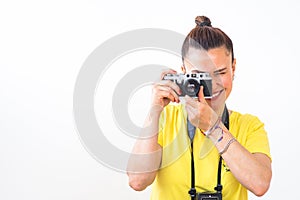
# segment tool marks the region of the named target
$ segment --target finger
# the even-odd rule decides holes
[[[188,107],[184,108],[186,109],[187,113],[189,119],[193,119],[196,118],[197,114],[197,110],[195,108],[191,107],[186,106]]]
[[[158,83],[162,86],[166,86],[172,88],[179,96],[181,93],[181,91],[179,86],[175,83],[170,80],[163,80]]]
[[[160,94],[161,94],[161,98],[164,99],[168,99],[173,102],[177,102],[177,100],[170,92],[166,91],[161,91]]]
[[[197,116],[197,112],[195,112],[195,109],[191,107],[187,106],[186,108],[188,120],[195,126],[198,127],[199,123],[199,118]]]
[[[159,97],[160,95],[160,98],[167,98],[174,102],[179,102],[179,98],[175,91],[171,88],[166,86],[162,86],[158,85],[156,88],[156,92]]]
[[[185,106],[185,108],[187,112],[187,115],[190,122],[191,120],[194,116],[194,112],[192,108],[189,106]]]
[[[161,80],[163,80],[164,76],[167,74],[177,74],[177,71],[176,71],[172,69],[170,69],[163,71],[161,74]]]
[[[191,116],[194,118],[198,116],[199,115],[200,103],[195,99],[188,96],[185,96],[186,103],[185,106],[186,110],[188,110],[188,114],[191,118]]]
[[[202,103],[207,104],[207,102],[204,96],[204,87],[202,86],[200,86],[200,90],[198,94],[198,100]]]
[[[170,86],[166,85],[168,86],[165,85],[160,87],[162,88],[159,89],[170,92],[176,99],[179,99],[179,97],[177,93],[174,89],[173,87],[172,89],[172,85],[174,88],[174,85],[170,84]]]
[[[198,101],[198,100],[191,97],[187,95],[184,97],[187,105],[189,105],[193,107],[198,107],[199,102]]]

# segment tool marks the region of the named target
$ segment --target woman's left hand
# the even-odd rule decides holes
[[[206,131],[212,127],[217,120],[218,116],[215,112],[209,105],[206,100],[204,96],[203,90],[203,86],[201,86],[200,89],[198,96],[198,99],[196,99],[186,95],[185,98],[185,103],[186,101],[185,107],[187,112],[188,118],[192,125],[199,128],[204,131]]]

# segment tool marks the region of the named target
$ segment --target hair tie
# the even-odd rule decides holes
[[[207,26],[211,26],[211,23],[206,21],[203,21],[205,22],[201,22],[200,24],[197,24],[201,27]]]
[[[196,22],[197,26],[202,27],[207,26],[211,27],[211,22],[209,18],[205,16],[197,16],[195,19],[195,24]]]

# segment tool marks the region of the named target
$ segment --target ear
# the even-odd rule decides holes
[[[236,64],[236,59],[234,59],[232,65],[232,76],[234,77],[235,76]]]
[[[184,65],[183,66],[182,64],[181,69],[184,74],[186,73],[186,69]]]

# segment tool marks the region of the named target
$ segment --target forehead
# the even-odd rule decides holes
[[[193,48],[190,48],[185,58],[184,59],[184,64],[187,69],[188,70],[209,71],[213,71],[222,68],[231,66],[231,56],[227,49],[223,47],[218,47],[220,48],[215,48],[207,51]]]

